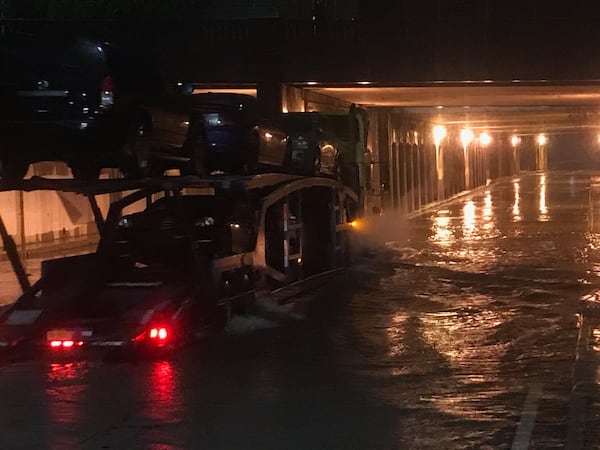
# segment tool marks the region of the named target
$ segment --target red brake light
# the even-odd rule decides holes
[[[59,340],[53,340],[48,342],[50,347],[53,348],[71,348],[75,346],[81,346],[83,345],[83,341],[77,341],[67,340],[63,341]]]
[[[114,103],[114,92],[115,85],[113,80],[111,76],[106,76],[101,80],[100,91],[100,108],[106,109],[111,107]]]
[[[171,336],[171,329],[167,326],[153,326],[147,329],[132,339],[133,342],[141,342],[146,340],[155,345],[159,345],[160,346],[166,344],[170,340]]]
[[[154,339],[152,340],[164,341],[168,338],[169,334],[169,331],[167,327],[154,327],[149,330],[149,338]]]

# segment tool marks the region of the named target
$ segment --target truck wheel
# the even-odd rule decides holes
[[[26,174],[29,167],[29,163],[26,163],[8,159],[3,159],[5,160],[0,160],[0,179],[7,181],[14,181],[22,179]]]

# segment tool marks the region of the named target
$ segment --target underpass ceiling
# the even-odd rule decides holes
[[[441,123],[463,125],[495,131],[507,131],[525,134],[543,131],[547,133],[572,131],[600,127],[600,82],[551,84],[544,82],[524,83],[515,81],[504,84],[497,84],[492,82],[434,83],[418,86],[371,86],[365,82],[352,86],[332,86],[309,84],[301,86],[305,89],[365,106],[397,108],[412,114],[416,114]]]
[[[575,132],[583,130],[600,130],[600,81],[551,83],[542,81],[524,82],[515,81],[502,83],[490,82],[441,82],[417,85],[373,85],[367,82],[360,82],[349,85],[310,82],[293,84],[300,89],[368,107],[386,107],[421,117],[425,120],[446,124],[499,132],[503,131],[522,134]],[[198,86],[194,92],[225,91],[256,95],[256,86]]]

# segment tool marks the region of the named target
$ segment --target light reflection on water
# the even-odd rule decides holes
[[[181,419],[181,406],[178,391],[177,375],[170,361],[164,360],[153,363],[149,376],[149,378],[146,407],[146,415],[155,420],[162,421],[177,421]]]
[[[356,317],[366,322],[369,312],[377,311],[377,320],[363,324],[364,345],[358,344],[349,357],[355,376],[358,369],[377,384],[369,396],[383,403],[408,405],[428,419],[417,420],[416,433],[431,436],[441,430],[463,428],[466,436],[477,427],[511,428],[506,435],[512,437],[531,381],[544,384],[544,420],[562,422],[571,386],[572,353],[577,335],[573,317],[578,308],[581,290],[586,283],[599,283],[593,275],[600,275],[600,255],[593,255],[600,246],[600,234],[590,233],[585,219],[588,193],[583,189],[578,191],[577,201],[572,200],[572,182],[536,175],[512,180],[468,194],[462,199],[413,220],[414,227],[407,227],[410,249],[398,247],[399,258],[404,264],[378,285],[382,291],[356,302]],[[550,442],[564,440],[564,432],[537,431],[537,448],[551,448]],[[431,443],[406,448],[457,448]],[[600,352],[600,326],[594,333],[594,348]],[[482,441],[463,447],[486,448],[485,436]],[[584,259],[576,257],[585,250]],[[503,448],[490,444],[488,448]]]
[[[84,362],[62,364],[56,363],[50,365],[49,371],[47,373],[47,382],[46,392],[50,414],[54,421],[64,424],[71,424],[79,422],[81,418],[81,401],[87,386],[82,379],[88,373],[88,365]],[[73,385],[74,380],[80,381]]]
[[[483,217],[485,221],[488,221],[492,219],[492,202],[491,191],[487,190],[485,194],[484,200]]]
[[[80,423],[85,412],[83,406],[89,385],[84,379],[90,369],[85,361],[67,363],[51,363],[46,375],[46,389],[47,405],[50,419],[56,426],[57,432],[52,434],[49,444],[51,449],[77,448],[80,443],[77,435],[70,431]]]
[[[538,220],[542,222],[547,222],[550,218],[548,208],[546,202],[546,176],[542,175],[540,178],[539,187],[539,211]]]
[[[519,222],[522,220],[520,214],[520,184],[517,180],[513,183],[514,195],[514,201],[512,209],[512,216],[513,214],[512,220],[515,222]]]
[[[433,219],[431,241],[442,247],[449,247],[455,241],[455,237],[450,227],[450,217],[447,216],[448,211],[439,211],[437,216]]]
[[[422,334],[426,342],[438,352],[458,373],[464,372],[469,376],[462,382],[488,382],[496,379],[499,363],[506,349],[500,345],[491,345],[488,341],[491,335],[496,331],[496,327],[509,320],[512,315],[509,311],[500,312],[487,310],[475,311],[443,311],[421,314]],[[479,375],[473,379],[473,368],[478,368]]]
[[[408,319],[408,314],[404,312],[396,312],[391,319],[391,323],[387,330],[388,335],[389,347],[388,357],[389,356],[393,357],[402,355],[406,350],[407,348],[405,340],[406,330],[406,322]],[[396,374],[395,370],[392,374]]]
[[[472,200],[468,200],[465,204],[463,208],[463,232],[464,238],[468,239],[472,239],[475,233],[476,229],[476,224],[475,220],[476,216],[476,210],[474,202]]]
[[[496,262],[499,256],[498,249],[489,243],[500,235],[500,231],[497,227],[493,198],[491,190],[486,190],[484,196],[465,200],[460,210],[440,210],[430,217],[430,225],[427,240],[434,245],[433,250],[442,259],[438,263],[446,265],[455,265],[467,262],[473,265],[474,270],[482,270]]]
[[[497,419],[504,409],[486,410],[481,408],[481,404],[501,394],[501,363],[510,346],[505,342],[499,342],[492,337],[499,327],[512,319],[515,313],[511,310],[500,311],[467,309],[465,310],[444,310],[432,312],[412,313],[405,311],[397,311],[392,314],[386,330],[389,364],[386,372],[393,377],[430,376],[435,373],[441,374],[445,373],[464,388],[464,395],[454,391],[445,396],[438,390],[425,389],[420,400],[428,403],[441,413],[467,418],[487,421]],[[482,297],[475,301],[482,304],[491,301],[489,297]]]

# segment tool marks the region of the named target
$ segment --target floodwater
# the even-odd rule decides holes
[[[592,311],[600,292],[600,177],[588,172],[550,172],[505,179],[440,206],[410,220],[382,215],[358,230],[384,239],[377,250],[362,253],[348,274],[318,292],[285,306],[262,301],[255,316],[234,318],[226,331],[163,360],[110,363],[95,359],[72,361],[31,360],[0,363],[0,448],[99,449],[500,449],[599,448],[600,395],[596,393],[598,366],[595,351],[600,348],[600,327]],[[584,394],[575,396],[578,386],[585,386]]]

